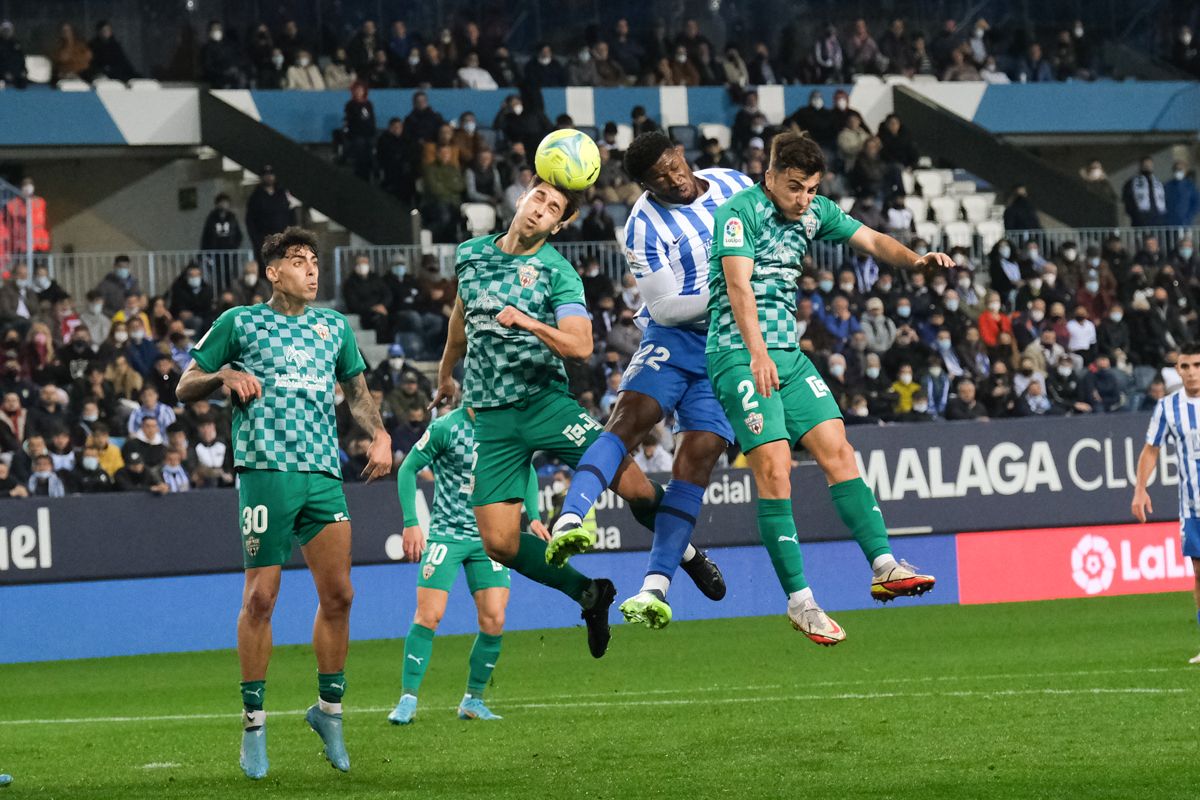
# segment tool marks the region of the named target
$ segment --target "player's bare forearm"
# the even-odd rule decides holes
[[[555,354],[562,358],[588,359],[592,355],[594,346],[590,320],[582,316],[569,316],[559,320],[557,327],[530,320],[532,324],[529,330],[551,349]]]
[[[356,424],[374,439],[380,432],[386,435],[379,408],[372,397],[366,382],[365,373],[360,373],[342,384],[346,399],[347,405]]]
[[[219,371],[215,373],[206,373],[193,361],[185,370],[176,388],[176,396],[180,402],[192,402],[206,398],[223,385],[223,380]]]
[[[732,312],[746,348],[752,355],[765,354],[766,348],[758,318],[757,302],[750,281],[753,265],[751,258],[740,256],[724,256],[722,260],[722,268],[725,276]]]
[[[912,271],[932,266],[953,267],[953,260],[945,253],[930,253],[922,257],[894,238],[863,225],[850,237],[849,244],[855,249],[871,256],[876,260],[886,265]]]
[[[438,368],[438,381],[439,389],[448,382],[453,382],[453,371],[456,365],[465,357],[467,349],[467,340],[465,328],[465,317],[461,298],[456,298],[449,321],[446,345]]]
[[[1159,448],[1149,444],[1145,444],[1139,456],[1137,466],[1136,489],[1143,491],[1146,490],[1150,478],[1156,468],[1159,454]]]

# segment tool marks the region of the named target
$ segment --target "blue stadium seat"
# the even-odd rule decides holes
[[[613,221],[616,228],[620,231],[624,224],[629,214],[629,209],[624,203],[609,203],[604,207],[607,213]]]
[[[699,138],[696,127],[689,125],[675,125],[669,127],[668,132],[671,139],[678,144],[682,144],[686,151],[700,150],[699,143]]]

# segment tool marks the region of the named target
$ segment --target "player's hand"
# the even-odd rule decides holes
[[[410,526],[403,529],[403,552],[406,559],[411,562],[419,562],[426,546],[426,536],[420,526]]]
[[[227,368],[220,371],[223,385],[240,401],[244,403],[256,398],[262,398],[262,386],[257,378],[247,373]]]
[[[756,392],[764,397],[770,397],[772,392],[780,387],[777,366],[765,351],[760,355],[752,355],[750,366],[755,383]]]
[[[457,397],[459,392],[459,384],[451,377],[447,377],[437,386],[427,410],[432,411],[443,405],[452,404]]]
[[[360,476],[369,483],[390,473],[392,466],[392,449],[390,437],[386,432],[378,430],[367,452],[368,462]]]
[[[523,312],[511,306],[505,306],[496,316],[496,321],[506,328],[515,328],[528,331],[531,330],[536,323],[533,319]]]
[[[917,259],[913,266],[917,269],[924,270],[930,267],[935,267],[953,268],[955,265],[953,259],[945,253],[937,252],[931,252]]]
[[[551,537],[551,532],[544,523],[539,520],[533,520],[530,525],[530,532],[538,538],[544,541],[550,541]]]
[[[1141,523],[1146,523],[1147,515],[1153,513],[1152,502],[1147,492],[1144,488],[1135,488],[1131,506],[1133,516]]]

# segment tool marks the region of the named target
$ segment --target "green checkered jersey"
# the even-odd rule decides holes
[[[474,429],[472,420],[464,408],[460,407],[434,420],[421,438],[405,458],[398,481],[406,527],[417,524],[414,481],[411,496],[407,499],[404,484],[408,473],[414,474],[429,466],[434,474],[434,498],[428,534],[431,539],[444,538],[459,540],[479,540],[479,533],[470,500],[474,482],[472,472],[474,444]]]
[[[235,468],[297,472],[324,472],[340,478],[334,382],[343,382],[364,371],[365,365],[349,323],[343,315],[331,309],[310,307],[298,316],[284,316],[266,304],[231,308],[219,317],[191,353],[197,366],[210,374],[227,365],[256,377],[262,385],[262,396],[244,404],[234,399],[233,436]]]
[[[798,281],[803,269],[803,259],[812,241],[845,242],[861,227],[861,223],[847,216],[834,201],[818,194],[798,221],[784,219],[766,194],[763,186],[759,184],[738,192],[716,211],[709,268],[709,327],[706,352],[711,353],[746,348],[733,314],[721,260],[725,256],[744,256],[753,259],[751,287],[756,298],[759,323],[766,346],[772,349],[796,349],[799,345],[795,316]]]
[[[587,316],[583,284],[572,265],[549,244],[543,244],[534,255],[514,256],[504,253],[496,243],[500,235],[493,234],[463,242],[457,249],[458,294],[463,303],[468,344],[464,376],[463,405],[482,409],[506,406],[552,387],[567,392],[567,378],[562,360],[532,333],[500,325],[494,317],[509,304],[541,323],[553,326],[564,316]]]

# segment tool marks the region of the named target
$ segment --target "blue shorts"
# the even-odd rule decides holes
[[[706,333],[663,326],[650,322],[644,332],[640,345],[624,375],[620,389],[634,391],[648,396],[657,401],[664,415],[674,413],[676,420],[675,431],[705,431],[714,433],[730,443],[734,442],[734,433],[714,393],[707,374]]]
[[[1182,553],[1185,557],[1194,558],[1200,558],[1200,518],[1183,518],[1180,522],[1180,529],[1182,549]]]

